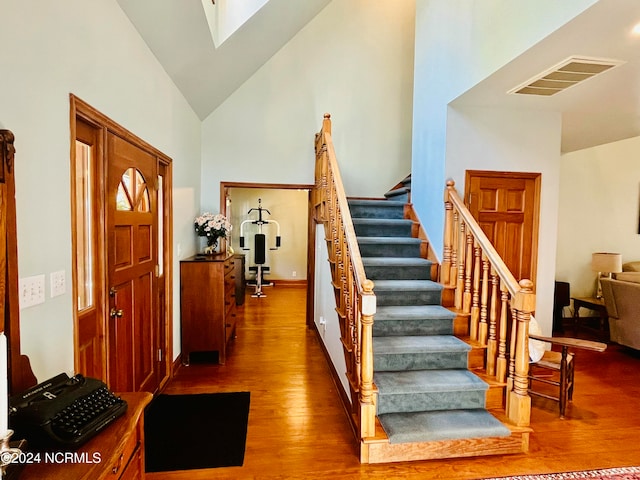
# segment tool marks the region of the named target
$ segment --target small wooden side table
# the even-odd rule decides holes
[[[574,309],[573,314],[573,320],[574,334],[577,336],[580,327],[591,331],[597,335],[599,339],[606,341],[609,340],[608,315],[605,304],[603,299],[599,299],[594,297],[572,297]],[[597,312],[599,315],[599,328],[595,329],[589,327],[581,324],[581,320],[589,319],[595,317],[580,317],[579,311],[582,307]]]

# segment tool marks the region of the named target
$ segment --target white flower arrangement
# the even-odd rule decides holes
[[[196,218],[194,224],[195,230],[198,236],[202,236],[207,238],[208,252],[204,253],[211,253],[216,247],[219,238],[226,238],[229,233],[232,229],[232,226],[228,220],[224,215],[206,212]]]

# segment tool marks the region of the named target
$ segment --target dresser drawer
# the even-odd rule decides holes
[[[138,429],[136,429],[127,441],[123,447],[120,454],[119,454],[114,462],[109,466],[109,474],[106,478],[120,479],[122,474],[126,471],[130,463],[135,462],[134,454],[139,453],[140,445],[141,444]],[[133,470],[136,466],[132,464]]]

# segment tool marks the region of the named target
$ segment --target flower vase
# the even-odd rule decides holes
[[[206,255],[213,255],[218,253],[218,249],[219,245],[218,238],[205,237],[201,237],[201,251]]]

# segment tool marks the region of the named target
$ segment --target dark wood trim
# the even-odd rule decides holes
[[[308,206],[308,238],[307,242],[308,246],[307,255],[307,294],[306,299],[307,303],[306,314],[306,319],[307,327],[310,328],[315,324],[314,319],[315,297],[315,271],[316,267],[315,263],[316,253],[316,235],[317,228],[316,224],[314,199],[313,191],[310,191]]]
[[[226,199],[230,188],[248,188],[282,190],[307,190],[309,207],[308,222],[307,263],[307,310],[306,317],[307,326],[310,327],[313,322],[314,298],[315,246],[315,228],[313,215],[312,194],[315,186],[310,184],[286,184],[266,183],[244,182],[232,182],[220,181],[220,187],[219,200],[220,212],[227,217]],[[292,285],[294,281],[284,280],[279,280],[277,284],[285,286],[283,282],[287,282]],[[224,243],[221,248],[226,248]]]
[[[0,311],[4,318],[2,329],[7,338],[8,358],[9,394],[22,391],[36,384],[37,380],[32,371],[28,357],[21,354],[20,337],[20,323],[18,253],[14,168],[15,153],[14,135],[10,130],[0,130],[0,177],[0,236],[3,236],[0,259]]]
[[[173,355],[173,225],[172,193],[173,183],[171,158],[73,94],[69,94],[70,101],[71,159],[75,154],[75,123],[78,118],[100,130],[101,139],[98,143],[97,160],[100,165],[97,169],[97,189],[101,192],[105,192],[107,175],[106,148],[107,135],[112,134],[135,145],[156,158],[158,164],[166,167],[164,190],[166,207],[168,202],[168,211],[165,207],[164,232],[157,232],[164,235],[165,257],[164,265],[166,308],[166,327],[165,344],[160,347],[170,360]],[[107,247],[106,242],[107,235],[106,228],[106,207],[103,194],[96,196],[97,205],[96,228],[99,233],[98,246],[98,251],[103,253],[97,258],[101,274],[97,281],[103,292],[102,300],[104,313],[108,311],[107,277],[108,273],[106,252]],[[171,374],[170,361],[167,361],[166,376],[160,383],[164,385],[168,381]],[[74,299],[74,338],[77,327],[77,306]],[[78,346],[74,340],[74,349]],[[104,335],[106,352],[106,335]]]

